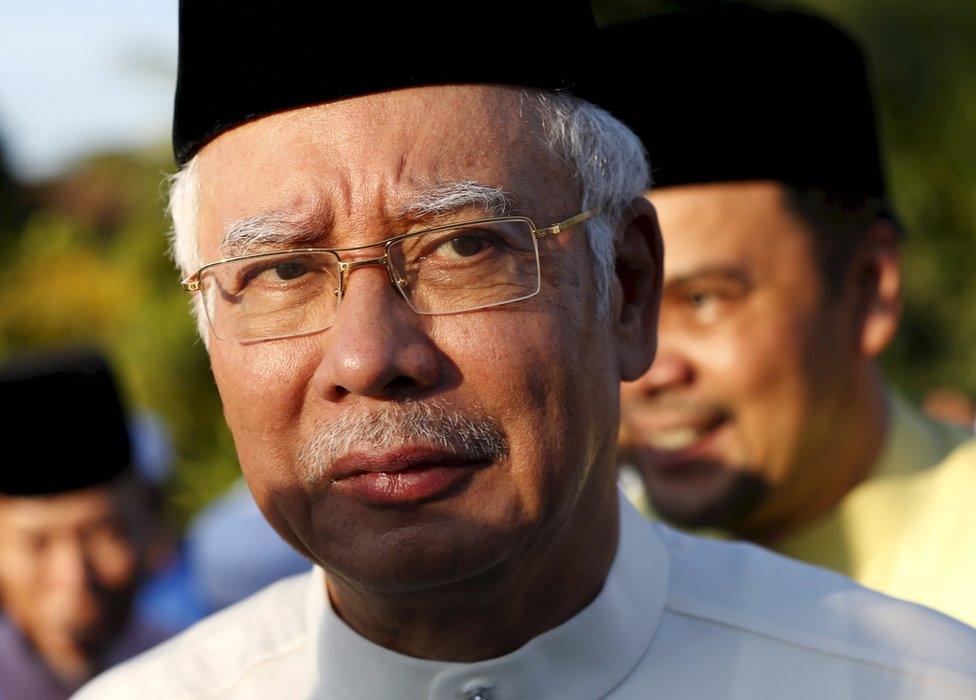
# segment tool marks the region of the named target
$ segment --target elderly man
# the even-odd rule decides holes
[[[0,696],[4,700],[57,700],[65,698],[99,672],[162,641],[167,635],[132,612],[133,599],[144,568],[152,529],[147,494],[133,472],[124,414],[107,368],[100,358],[85,352],[6,364],[0,373],[0,393],[8,410],[4,434],[8,450],[0,476]]]
[[[896,331],[900,308],[899,228],[887,200],[863,58],[854,41],[824,21],[794,12],[762,11],[743,5],[724,5],[704,10],[655,17],[613,31],[616,45],[653,47],[641,57],[651,66],[666,56],[682,56],[659,77],[653,105],[621,105],[621,114],[640,131],[650,152],[658,187],[649,195],[660,217],[667,249],[659,351],[650,372],[622,389],[624,460],[640,467],[655,512],[689,527],[715,527],[816,564],[828,566],[890,594],[915,600],[976,624],[976,557],[967,543],[976,538],[976,463],[970,455],[936,467],[968,434],[928,420],[887,388],[875,361]]]
[[[648,169],[636,137],[608,114],[565,89],[587,94],[585,47],[595,40],[587,2],[496,3],[473,24],[448,5],[395,6],[378,15],[369,8],[287,11],[285,5],[209,10],[199,3],[184,3],[175,138],[181,170],[174,193],[175,247],[202,308],[202,327],[245,477],[263,513],[285,540],[315,563],[313,572],[275,585],[90,685],[81,698],[287,697],[472,699],[691,697],[963,697],[976,691],[976,632],[929,611],[870,593],[839,577],[788,562],[750,547],[702,542],[646,522],[618,499],[614,462],[620,379],[635,379],[647,369],[654,342],[662,255],[657,219],[644,198]],[[368,51],[372,69],[347,55],[349,44]],[[331,25],[341,27],[345,42],[325,41]]]

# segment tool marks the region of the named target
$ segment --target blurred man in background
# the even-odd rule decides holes
[[[863,57],[855,42],[827,22],[795,12],[763,11],[740,4],[714,5],[653,18],[617,29],[614,46],[641,46],[640,55],[614,56],[635,66],[667,66],[652,75],[647,92],[621,91],[620,114],[641,133],[650,155],[657,187],[649,196],[659,214],[667,249],[658,357],[646,376],[622,388],[622,459],[640,470],[653,510],[671,521],[693,528],[712,528],[851,575],[860,582],[976,622],[976,553],[956,546],[958,534],[975,533],[976,461],[957,458],[950,470],[935,466],[971,434],[927,419],[887,386],[875,361],[896,332],[901,308],[900,228],[888,202]],[[924,555],[932,565],[922,570],[914,564]]]
[[[976,423],[976,405],[970,397],[961,391],[952,387],[943,386],[929,390],[922,399],[922,406],[925,412],[931,417],[944,422],[961,426],[969,430],[973,430]]]
[[[8,411],[4,430],[5,464],[0,477],[0,696],[4,700],[41,700],[65,698],[96,673],[165,639],[166,632],[146,625],[130,614],[155,532],[147,492],[133,470],[124,412],[105,362],[91,353],[77,353],[6,366],[0,374],[0,394]]]
[[[194,580],[196,592],[207,613],[213,612],[244,599],[280,579],[309,570],[311,565],[279,536],[263,517],[245,483],[239,479],[228,491],[207,505],[194,519],[189,526],[186,545],[188,562]]]

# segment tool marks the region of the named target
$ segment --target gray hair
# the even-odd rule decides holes
[[[623,124],[602,108],[568,94],[526,89],[522,94],[523,112],[532,111],[541,123],[543,136],[551,152],[570,166],[582,191],[582,209],[596,209],[600,214],[586,223],[588,246],[595,261],[594,272],[599,313],[604,316],[609,313],[615,264],[615,237],[627,208],[634,198],[642,196],[650,186],[650,173],[645,151],[638,137]],[[197,221],[200,199],[200,186],[196,158],[171,177],[168,208],[173,224],[170,236],[171,253],[184,276],[192,274],[202,265],[198,244]],[[207,324],[200,301],[196,299],[193,308],[202,338],[207,341]]]

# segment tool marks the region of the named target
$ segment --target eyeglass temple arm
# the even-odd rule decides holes
[[[593,217],[597,212],[593,209],[583,212],[551,226],[535,230],[534,234],[537,239],[542,239],[550,236],[557,235]]]

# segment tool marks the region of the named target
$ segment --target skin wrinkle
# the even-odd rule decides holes
[[[321,212],[312,216],[305,216],[293,211],[283,210],[264,213],[231,222],[225,228],[219,247],[221,258],[241,256],[270,249],[289,247],[325,247],[332,238],[332,218],[324,204],[315,208]],[[472,218],[513,215],[517,210],[514,197],[500,188],[467,180],[431,186],[398,207],[397,220],[408,222],[411,227],[422,221],[470,212]],[[405,230],[391,231],[379,234],[378,240],[409,232]]]

